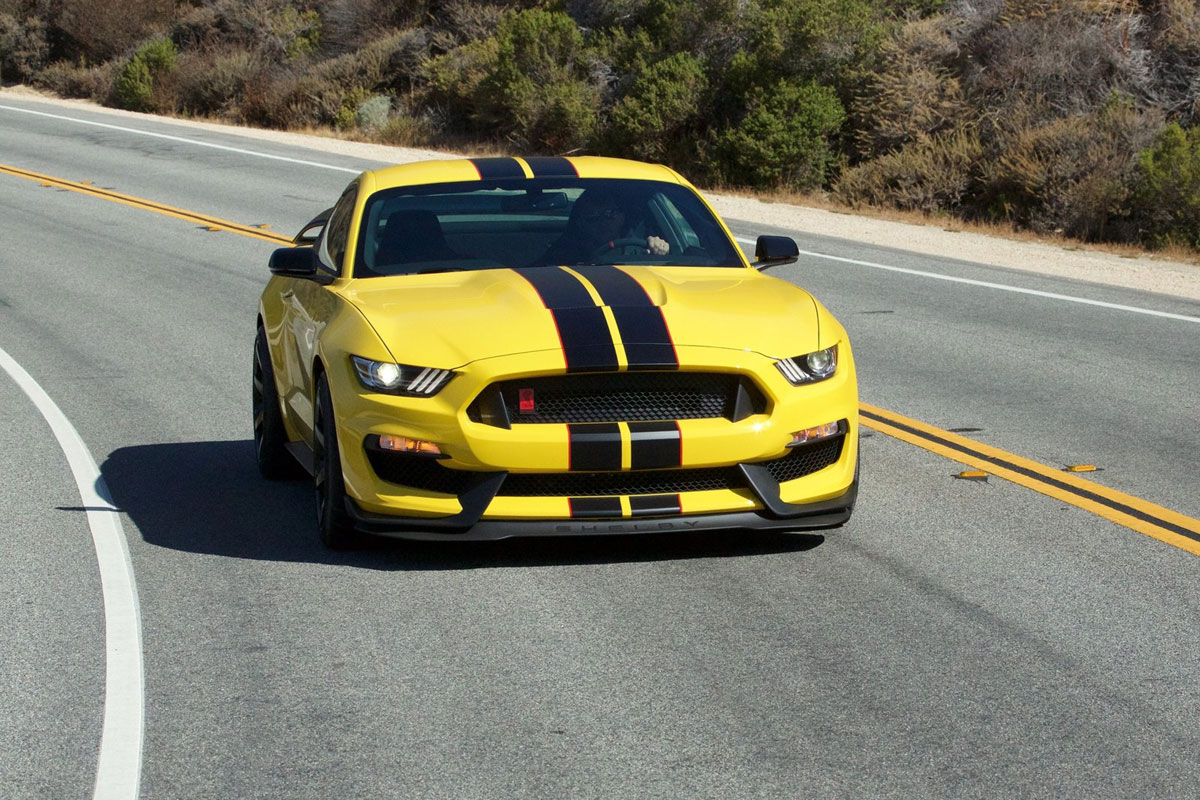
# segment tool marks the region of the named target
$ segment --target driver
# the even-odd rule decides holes
[[[626,225],[627,216],[618,197],[612,192],[601,189],[590,189],[581,194],[574,204],[566,227],[559,239],[551,245],[538,263],[565,265],[590,262],[604,255],[605,251],[624,246],[639,246],[648,254],[667,255],[670,249],[666,241],[658,236],[634,237]]]

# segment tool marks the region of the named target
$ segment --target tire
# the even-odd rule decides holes
[[[287,436],[281,412],[275,380],[264,330],[259,327],[254,346],[252,393],[253,430],[256,459],[260,473],[267,480],[286,480],[301,477],[303,473],[299,465],[286,448]]]
[[[313,450],[314,482],[318,529],[321,542],[330,549],[349,549],[360,543],[360,536],[355,532],[345,506],[346,496],[331,397],[327,377],[323,373],[317,379],[314,416]]]

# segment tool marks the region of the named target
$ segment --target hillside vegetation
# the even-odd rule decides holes
[[[133,110],[217,118],[285,130],[329,127],[390,144],[477,147],[520,153],[599,153],[665,162],[705,185],[773,191],[824,191],[844,202],[958,216],[1091,240],[1200,247],[1200,9],[1196,0],[610,0],[551,2],[328,0],[0,0],[0,78]]]

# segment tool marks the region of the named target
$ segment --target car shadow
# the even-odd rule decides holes
[[[762,532],[665,533],[612,536],[510,539],[493,542],[412,542],[373,537],[354,551],[330,551],[317,541],[311,485],[307,480],[276,482],[264,480],[257,471],[252,440],[143,445],[114,450],[100,469],[116,507],[126,513],[147,543],[176,550],[245,559],[341,564],[381,570],[446,570],[567,565],[754,556],[806,551],[822,544],[823,535]]]

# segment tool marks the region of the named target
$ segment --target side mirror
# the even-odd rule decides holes
[[[799,255],[798,244],[790,237],[767,235],[763,235],[758,237],[756,245],[755,260],[752,266],[761,271],[772,267],[797,262]]]
[[[311,245],[318,239],[329,218],[333,209],[329,208],[323,211],[307,223],[296,235],[293,239],[293,243],[298,246]]]
[[[301,278],[315,278],[317,271],[317,261],[312,246],[290,247],[276,249],[271,255],[268,266],[272,274],[288,277]]]

